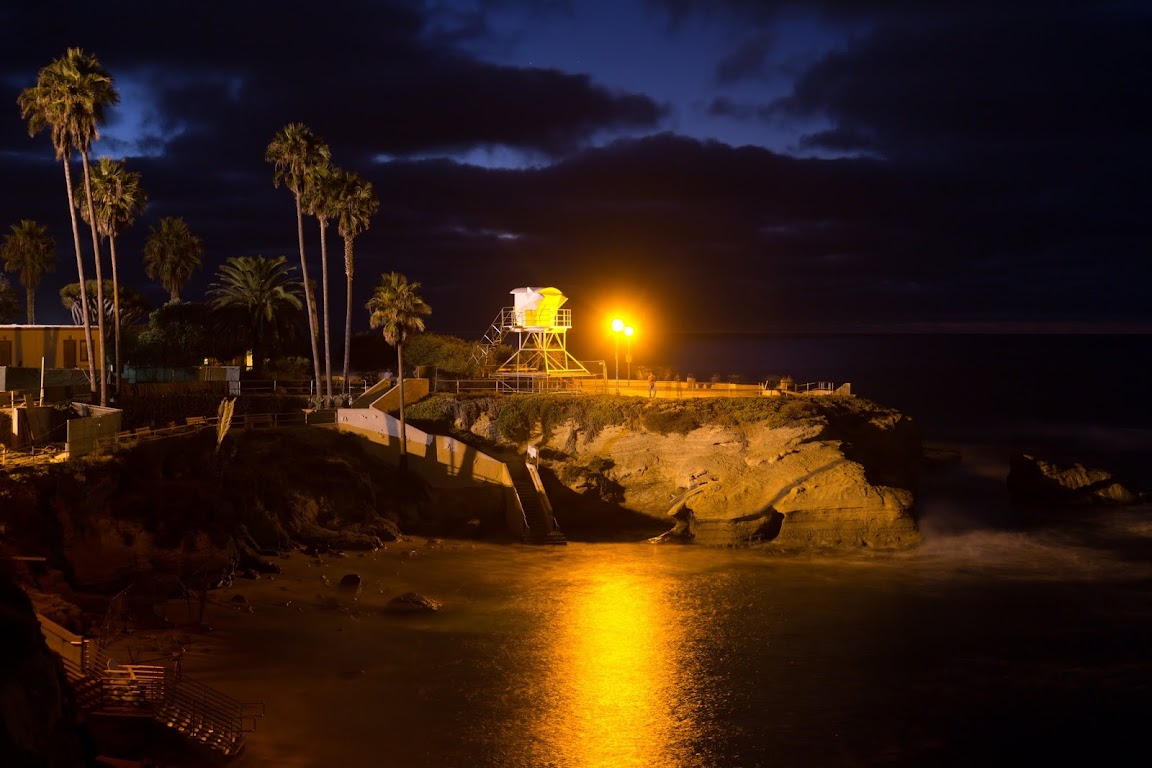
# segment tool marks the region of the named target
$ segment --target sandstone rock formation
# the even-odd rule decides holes
[[[1112,504],[1123,505],[1139,503],[1141,499],[1140,495],[1116,481],[1112,473],[1104,469],[1090,468],[1078,463],[1057,463],[1028,454],[1018,454],[1012,458],[1006,482],[1010,496],[1015,503],[1052,503],[1068,505],[1093,504]]]
[[[896,416],[863,425],[861,445],[849,442],[820,418],[776,429],[763,422],[731,427],[704,426],[683,434],[662,435],[635,429],[609,426],[593,439],[573,439],[571,423],[556,431],[548,445],[577,446],[572,459],[549,462],[558,476],[574,491],[614,489],[624,507],[667,522],[670,529],[677,521],[669,517],[683,506],[672,502],[689,489],[699,489],[684,502],[696,516],[692,526],[695,543],[720,546],[766,544],[787,549],[849,546],[904,547],[920,541],[913,513],[913,488],[919,455],[919,441],[908,419]],[[579,471],[592,465],[598,472]]]

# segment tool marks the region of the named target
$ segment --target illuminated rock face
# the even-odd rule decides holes
[[[590,440],[571,436],[571,426],[556,431],[548,445],[576,447],[575,463],[599,460],[607,480],[622,489],[622,506],[674,524],[672,502],[689,488],[701,487],[684,502],[695,513],[694,543],[719,546],[767,545],[785,550],[830,547],[906,547],[920,542],[913,512],[913,493],[920,457],[920,440],[910,421],[896,414],[860,423],[850,433],[838,434],[820,419],[780,429],[758,424],[730,427],[705,426],[683,435],[665,435],[613,426]]]

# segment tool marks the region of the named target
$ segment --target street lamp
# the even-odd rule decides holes
[[[620,395],[619,374],[619,336],[625,327],[624,322],[618,318],[612,321],[611,328],[614,333],[614,346],[616,394]]]
[[[627,375],[627,380],[630,387],[631,375],[630,369],[632,361],[631,344],[631,338],[634,332],[633,327],[629,326],[624,328],[623,332],[626,338],[626,353]]]

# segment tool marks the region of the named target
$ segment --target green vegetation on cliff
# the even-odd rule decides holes
[[[490,425],[488,440],[521,443],[538,431],[548,436],[560,425],[571,422],[585,437],[593,438],[608,426],[620,426],[662,434],[686,434],[702,426],[729,427],[756,423],[775,428],[821,418],[836,426],[898,415],[894,411],[861,398],[838,396],[810,397],[653,399],[638,397],[586,396],[536,394],[470,396],[434,395],[408,407],[411,422],[431,432],[469,431],[484,417]]]

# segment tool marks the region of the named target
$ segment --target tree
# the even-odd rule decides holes
[[[290,335],[298,312],[302,309],[299,293],[299,283],[292,278],[293,268],[286,265],[287,259],[282,256],[273,258],[241,256],[230,258],[221,266],[209,291],[211,307],[216,311],[233,315],[240,324],[235,327],[245,332],[253,355],[253,366],[257,376],[263,373],[266,353]]]
[[[83,165],[86,186],[89,181],[88,152],[93,141],[99,138],[99,126],[105,123],[105,109],[120,101],[110,75],[94,56],[87,55],[80,48],[69,48],[64,55],[39,71],[37,84],[22,91],[18,99],[22,117],[28,121],[29,135],[33,136],[49,126],[57,160],[63,160],[69,209],[80,284],[86,285],[70,168],[70,159],[73,151],[79,152]],[[87,314],[87,302],[82,302],[86,344],[90,350],[94,348],[90,320]],[[98,287],[102,286],[99,250],[96,232],[93,224],[92,235]],[[95,395],[97,386],[94,355],[89,355],[89,372],[91,392]],[[101,402],[106,403],[107,389],[102,370],[100,380]]]
[[[337,215],[335,201],[337,176],[340,172],[329,164],[314,167],[301,202],[306,211],[317,218],[320,232],[322,280],[321,284],[323,312],[323,345],[324,357],[325,401],[330,403],[332,396],[332,375],[330,345],[330,312],[327,247],[327,230],[330,220]]]
[[[102,309],[96,302],[97,291],[94,280],[88,280],[85,292],[87,298],[89,315],[104,314],[107,320],[115,322],[115,313],[119,306],[119,321],[123,326],[131,325],[148,316],[152,309],[150,302],[141,292],[127,286],[118,286],[114,289],[111,280],[106,280],[102,290],[108,296],[113,296],[114,290],[119,294],[111,299],[106,298]],[[82,311],[79,300],[80,290],[78,283],[70,283],[60,289],[60,295],[63,307],[71,313],[76,323]]]
[[[385,340],[397,350],[397,370],[399,381],[401,435],[400,444],[400,468],[407,468],[406,431],[404,391],[403,345],[411,334],[423,331],[425,326],[423,318],[431,313],[431,309],[418,292],[421,284],[417,282],[409,283],[404,275],[394,272],[381,275],[381,282],[376,288],[372,297],[366,305],[370,312],[370,325],[373,329],[382,328]]]
[[[207,358],[224,360],[241,355],[246,351],[246,341],[236,339],[233,327],[222,314],[213,312],[207,303],[178,301],[167,303],[150,314],[147,323],[141,327],[135,338],[129,337],[129,357],[139,365],[159,367],[183,367],[199,365]]]
[[[304,246],[302,197],[305,193],[316,168],[325,166],[330,162],[331,154],[328,146],[313,133],[310,128],[299,122],[287,125],[276,134],[266,149],[265,160],[275,165],[274,185],[277,189],[282,184],[293,193],[296,207],[299,251],[301,266],[301,276],[307,310],[316,392],[320,393],[321,385],[320,361],[317,343],[316,313],[314,297],[309,280]]]
[[[97,291],[95,280],[89,280],[85,286],[86,308],[89,316],[102,317],[112,325],[129,326],[148,316],[152,308],[146,297],[141,293],[127,286],[113,286],[112,281],[106,280],[102,291]],[[60,289],[60,296],[63,307],[71,313],[74,322],[78,322],[85,308],[80,300],[80,283],[70,283]],[[104,328],[101,347],[103,353],[102,366],[106,369],[108,361],[112,331],[102,322],[99,327]],[[105,297],[103,306],[99,305],[97,296],[103,294]]]
[[[23,220],[18,224],[11,225],[11,232],[6,235],[0,249],[0,256],[3,260],[5,271],[18,273],[20,282],[26,290],[27,324],[35,325],[35,292],[39,285],[43,274],[53,272],[57,260],[55,241],[45,227],[31,220]]]
[[[144,262],[147,276],[161,284],[170,294],[170,301],[178,301],[180,292],[191,276],[202,264],[203,248],[201,239],[192,233],[183,219],[178,217],[166,217],[161,219],[158,225],[151,228],[149,236],[144,246]]]
[[[118,259],[116,249],[116,236],[134,222],[136,215],[143,211],[146,203],[146,196],[140,186],[140,173],[127,171],[124,161],[115,161],[108,158],[101,158],[91,175],[92,206],[85,205],[87,194],[84,188],[78,188],[76,194],[82,217],[88,222],[90,211],[94,212],[98,233],[109,240],[112,273],[115,391],[120,394],[121,364],[121,314],[119,303]]]
[[[18,291],[11,285],[6,276],[0,274],[0,323],[7,323],[19,316],[20,311],[18,295]]]
[[[347,298],[345,324],[343,377],[345,394],[348,390],[351,343],[352,293],[354,268],[353,249],[353,240],[367,230],[371,218],[379,209],[379,201],[376,197],[371,183],[353,172],[340,172],[333,186],[334,208],[339,233],[344,240],[344,262]]]

